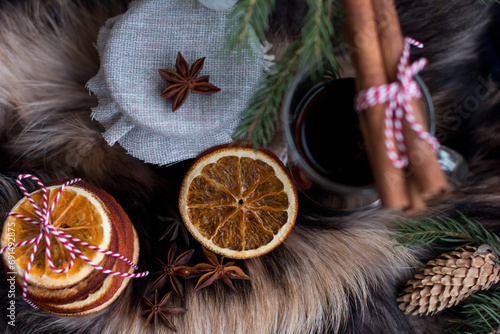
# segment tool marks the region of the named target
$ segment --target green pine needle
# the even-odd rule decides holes
[[[234,141],[250,143],[256,148],[265,147],[272,139],[276,130],[280,127],[279,118],[282,100],[297,70],[301,68],[317,68],[321,71],[325,63],[329,67],[338,68],[335,56],[332,50],[335,37],[340,18],[340,14],[330,0],[308,0],[309,9],[304,20],[304,24],[301,36],[289,45],[283,57],[267,74],[266,78],[257,88],[242,116],[242,120],[233,135]],[[252,27],[261,40],[265,39],[265,31],[268,27],[268,22],[264,19],[269,17],[274,5],[274,0],[270,5],[268,0],[242,0],[233,12],[234,17],[239,19],[237,32],[230,35],[228,47],[233,48],[240,46],[247,48],[248,44],[244,39],[250,35],[247,31]]]
[[[451,218],[445,217],[432,218],[426,217],[415,219],[402,219],[392,223],[396,226],[397,234],[393,237],[399,241],[399,246],[411,247],[431,244],[434,243],[433,248],[444,250],[453,250],[457,248],[472,244],[477,245],[485,244],[490,245],[497,254],[500,250],[500,238],[494,233],[490,231],[477,221],[471,221],[460,212],[460,220],[458,221]]]
[[[327,65],[338,70],[338,65],[332,49],[334,44],[342,40],[339,27],[342,20],[342,11],[340,2],[335,0],[307,0],[308,10],[305,17],[301,36],[290,45],[284,57],[276,65],[274,70],[269,73],[263,83],[257,88],[246,109],[242,114],[242,121],[236,129],[233,135],[233,140],[250,143],[256,148],[261,147],[266,147],[280,125],[279,118],[281,102],[294,74],[301,68],[316,68],[319,73],[323,73],[323,64]],[[275,6],[275,0],[240,0],[234,8],[230,18],[230,30],[226,39],[226,48],[230,50],[246,51],[251,58],[256,56],[252,51],[258,43],[266,40],[266,32],[269,27],[269,19]],[[500,0],[488,0],[492,2],[500,3]],[[477,0],[485,5],[486,0]]]
[[[453,318],[449,320],[450,326],[446,329],[445,334],[486,334],[496,330],[500,329],[500,289],[497,287],[493,292],[487,293],[477,293],[468,299],[468,303],[457,305],[451,312]]]
[[[279,125],[279,114],[282,98],[293,76],[293,72],[285,70],[288,68],[293,68],[301,51],[298,51],[285,55],[285,58],[273,67],[268,74],[266,79],[257,88],[257,90],[250,100],[248,108],[244,111],[243,120],[236,129],[233,136],[235,141],[250,142],[255,148],[262,147],[266,147],[268,143],[272,138],[276,129]]]
[[[460,219],[456,220],[448,217],[442,217],[432,218],[426,217],[414,219],[402,219],[394,222],[397,234],[393,237],[399,241],[399,246],[411,247],[432,244],[434,248],[448,251],[468,245],[478,246],[484,244],[490,245],[495,253],[499,255],[500,245],[500,238],[477,221],[472,221],[459,212]],[[500,288],[492,293],[477,293],[449,311],[450,315],[449,324],[446,330],[445,334],[487,334],[496,329],[500,329]],[[491,257],[495,262],[500,262]]]
[[[269,18],[274,8],[275,0],[240,0],[232,11],[229,20],[229,26],[232,27],[226,37],[226,41],[225,48],[229,50],[236,50],[241,53],[244,49],[252,59],[254,57],[252,45],[258,45],[257,42],[266,40],[265,33],[269,26]]]

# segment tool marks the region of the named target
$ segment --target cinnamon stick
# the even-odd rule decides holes
[[[378,86],[388,82],[378,36],[373,7],[371,0],[343,0],[343,5],[345,17],[344,34],[347,42],[351,47],[351,56],[356,73],[356,92],[374,86]],[[404,175],[401,170],[394,167],[387,155],[387,151],[385,146],[384,121],[386,105],[380,104],[363,111],[359,114],[360,124],[375,184],[379,193],[382,207],[392,207],[403,208],[409,206],[409,199],[405,187]]]
[[[423,199],[427,200],[438,195],[446,193],[449,189],[449,185],[446,177],[440,167],[436,155],[431,146],[420,138],[410,127],[409,122],[403,122],[403,132],[405,137],[405,141],[409,154],[409,162],[412,169],[412,173],[410,176],[415,179]],[[421,113],[415,115],[417,120],[421,124],[426,124],[426,121]],[[411,105],[415,106],[415,102]]]
[[[402,33],[396,8],[392,0],[372,0],[375,13],[375,18],[386,72],[389,81],[393,82],[397,80],[397,66],[403,50],[404,42]],[[406,213],[410,213],[417,212],[425,208],[425,203],[421,195],[420,188],[412,172],[407,178],[406,183],[406,189],[409,199],[409,204],[405,209]],[[415,113],[419,115],[419,109],[415,109]],[[411,105],[414,105],[413,100]],[[405,126],[404,130],[407,130]]]
[[[414,215],[424,210],[426,206],[425,202],[420,191],[419,187],[416,182],[416,179],[410,175],[407,179],[406,188],[410,201],[409,205],[406,207],[404,209],[406,215]]]
[[[408,208],[413,211],[422,208],[423,201],[448,190],[448,184],[446,178],[441,170],[435,154],[431,146],[420,138],[410,127],[405,119],[403,125],[403,132],[408,153],[411,171],[407,184],[407,189],[411,202]],[[384,63],[389,82],[397,81],[397,66],[403,50],[404,41],[394,0],[372,0],[380,43],[382,51]],[[413,111],[418,122],[428,131],[428,121],[422,110],[420,103],[413,98],[412,103]]]

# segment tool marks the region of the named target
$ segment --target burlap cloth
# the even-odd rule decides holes
[[[269,65],[263,58],[262,49],[258,43],[252,44],[253,60],[245,53],[240,60],[236,51],[229,52],[223,48],[229,28],[228,18],[232,8],[221,10],[209,9],[194,0],[145,0],[132,2],[126,13],[109,20],[99,33],[97,45],[101,60],[101,66],[97,75],[88,82],[87,87],[99,98],[99,103],[92,113],[92,117],[104,126],[103,136],[110,145],[119,142],[131,155],[149,163],[165,165],[197,156],[201,152],[213,146],[231,141],[231,136],[257,84],[263,79],[265,66]],[[206,57],[204,67],[200,75],[210,75],[210,82],[220,88],[221,92],[210,95],[189,94],[187,101],[176,111],[172,113],[172,100],[166,100],[160,97],[160,92],[169,85],[158,73],[158,68],[175,69],[175,62],[179,51],[190,65],[199,58]]]

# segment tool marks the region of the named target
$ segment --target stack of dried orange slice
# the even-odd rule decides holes
[[[293,182],[286,168],[273,153],[262,149],[256,151],[251,147],[236,146],[232,147],[221,146],[201,155],[190,168],[184,178],[180,193],[179,206],[184,223],[193,236],[204,246],[214,252],[230,258],[243,259],[255,257],[268,253],[280,244],[290,232],[296,220],[298,208],[297,193]]]
[[[89,314],[103,309],[112,303],[126,287],[130,278],[102,273],[77,256],[73,266],[67,273],[57,273],[50,267],[46,258],[46,239],[42,238],[28,275],[27,297],[41,309],[55,314],[69,316]],[[136,264],[139,256],[139,241],[135,230],[128,217],[121,207],[109,194],[83,181],[80,181],[64,188],[50,217],[50,223],[58,229],[97,247],[119,253]],[[16,216],[9,216],[4,224],[1,240],[2,248],[12,243],[13,239],[18,243],[35,238],[40,232],[40,227]],[[3,258],[8,272],[14,272],[19,290],[23,286],[24,276],[35,243],[30,243],[3,253]],[[133,267],[118,259],[90,249],[77,243],[73,244],[94,263],[106,270],[117,272],[130,273],[134,271]],[[58,239],[51,235],[50,240],[51,257],[56,268],[65,268],[71,261],[70,254]],[[37,220],[34,207],[25,196],[10,211]],[[50,207],[62,185],[54,185],[47,188]],[[38,207],[42,208],[42,191],[38,190],[30,195]],[[14,255],[15,264],[7,262],[8,255]]]

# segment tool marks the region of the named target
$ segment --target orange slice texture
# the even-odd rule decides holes
[[[218,148],[203,155],[194,162],[184,178],[180,193],[179,206],[184,223],[193,236],[204,246],[212,251],[230,258],[241,259],[256,257],[267,253],[280,244],[287,236],[295,223],[298,207],[297,193],[293,183],[285,167],[273,153],[262,149],[257,151],[250,147],[235,147]]]
[[[103,249],[108,249],[111,239],[111,222],[105,210],[105,206],[92,192],[80,187],[68,186],[63,191],[50,217],[52,225],[64,232]],[[57,289],[71,286],[79,282],[90,274],[95,269],[77,256],[73,266],[67,273],[58,273],[53,270],[46,259],[46,241],[43,237],[39,244],[28,278],[29,283],[49,289]],[[15,243],[35,238],[40,232],[39,226],[26,221],[20,218],[9,216],[5,222],[1,241],[3,246],[7,245],[15,239]],[[15,271],[18,276],[23,277],[35,244],[31,243],[14,249],[13,253],[15,260]],[[71,261],[69,253],[60,241],[51,235],[50,239],[52,260],[57,268],[65,268]],[[18,213],[26,217],[39,220],[32,205],[25,196],[15,206],[11,211]],[[97,265],[102,262],[104,255],[79,244],[72,243]],[[49,194],[49,208],[59,190],[60,186],[47,187]],[[31,195],[40,209],[43,208],[42,193],[39,189]],[[15,236],[9,240],[9,236]]]

